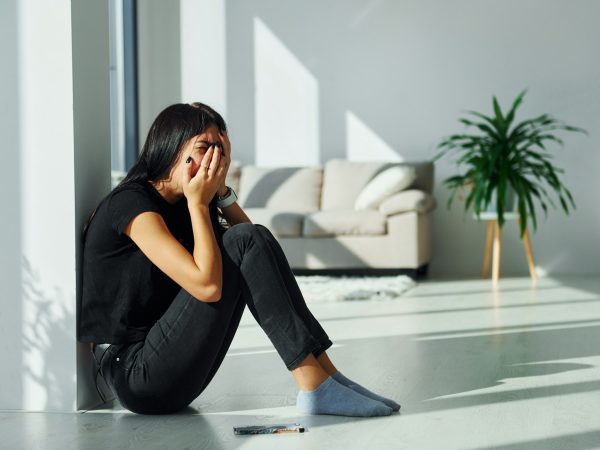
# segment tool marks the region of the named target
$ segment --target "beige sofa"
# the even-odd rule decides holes
[[[434,168],[432,162],[354,162],[333,158],[323,166],[295,167],[260,167],[232,162],[226,182],[238,192],[239,203],[253,222],[262,224],[271,230],[281,245],[295,274],[335,273],[356,274],[388,274],[405,273],[415,277],[425,275],[431,258],[431,213],[437,204],[432,195]],[[388,196],[376,209],[354,210],[354,204],[363,187],[377,174],[394,165],[408,165],[415,168],[416,179],[407,189]]]

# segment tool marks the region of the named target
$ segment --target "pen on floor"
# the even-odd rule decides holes
[[[281,433],[300,432],[304,432],[304,427],[298,426],[294,427],[278,428],[271,432],[273,433]]]
[[[297,423],[291,423],[289,424],[263,425],[257,425],[238,427],[234,427],[234,434],[263,434],[296,433],[301,433],[305,432],[305,428]]]

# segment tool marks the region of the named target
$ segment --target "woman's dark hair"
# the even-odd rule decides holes
[[[213,124],[221,131],[227,131],[225,122],[221,115],[207,105],[197,102],[189,104],[179,103],[168,106],[157,116],[150,128],[144,145],[137,161],[130,169],[125,177],[113,190],[117,190],[130,183],[137,182],[158,181],[166,178],[169,174],[181,151],[184,144],[193,137],[203,132]],[[222,215],[218,210],[216,204],[217,199],[215,195],[209,204],[209,210],[214,232],[223,232],[227,227],[227,223]],[[99,204],[87,220],[83,230],[83,240],[94,215],[99,206]]]

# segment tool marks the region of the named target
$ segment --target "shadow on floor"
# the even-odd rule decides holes
[[[537,450],[560,449],[578,450],[589,449],[597,449],[600,442],[600,430],[596,431],[592,431],[565,435],[551,438],[547,438],[535,440],[516,442],[512,444],[498,445],[491,447],[480,447],[471,450]]]
[[[416,340],[415,338],[445,333],[425,333],[421,335],[378,338],[376,346],[399,349],[397,358],[405,363],[389,362],[399,369],[398,378],[413,375],[414,379],[406,386],[399,385],[399,397],[408,406],[402,410],[406,414],[465,407],[583,392],[600,391],[600,381],[563,382],[550,386],[515,388],[506,391],[463,395],[469,392],[501,385],[512,379],[557,374],[594,367],[592,365],[559,361],[573,358],[599,356],[600,350],[596,344],[600,336],[600,325],[544,330],[523,330],[511,332],[489,328],[476,330],[490,333],[478,336],[442,337],[438,339]],[[408,367],[412,360],[402,356],[407,353],[419,356],[414,360],[415,367]],[[562,326],[571,324],[579,325],[582,321],[552,323]],[[455,394],[464,394],[459,397],[449,398],[436,398]],[[347,343],[339,351],[346,351],[352,346]],[[463,331],[452,331],[457,334]]]
[[[430,293],[424,292],[419,292],[415,293],[415,288],[413,288],[405,294],[402,297],[419,298],[429,298],[427,297],[438,298],[471,295],[479,295],[483,294],[490,295],[493,291],[493,286],[490,279],[488,286],[478,286],[465,290],[463,285],[460,290],[455,291],[451,290],[445,293],[435,292]],[[502,293],[515,292],[531,293],[532,292],[547,290],[556,290],[558,286],[554,285],[548,286],[508,287],[503,286],[499,289]],[[431,279],[430,282],[442,282],[439,280]],[[448,287],[452,287],[450,283]]]

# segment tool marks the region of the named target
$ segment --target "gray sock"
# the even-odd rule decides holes
[[[376,416],[391,415],[392,409],[380,402],[364,396],[353,390],[339,383],[330,376],[317,387],[317,388],[311,391],[299,391],[297,397],[297,401],[296,405],[299,411],[305,414],[326,414],[346,416]]]
[[[330,376],[337,381],[342,384],[365,396],[384,403],[395,411],[399,411],[400,407],[398,403],[391,399],[380,396],[372,392],[355,382],[351,380],[346,377],[339,371]]]

